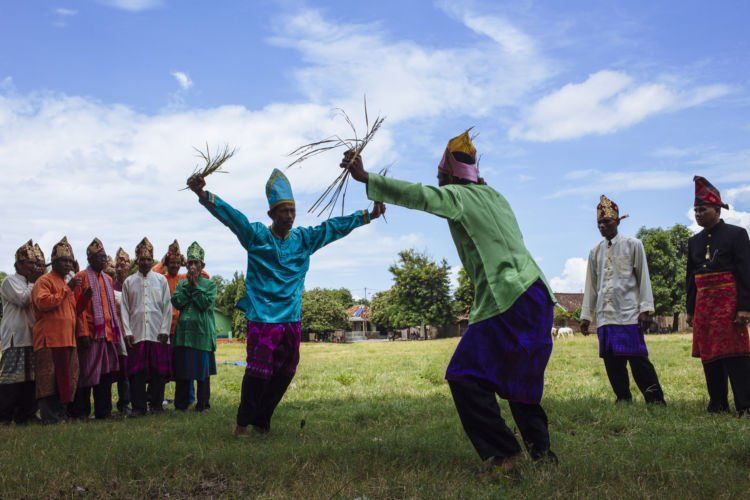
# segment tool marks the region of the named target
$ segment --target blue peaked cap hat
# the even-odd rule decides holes
[[[294,203],[294,199],[290,182],[283,172],[277,169],[274,169],[266,184],[266,194],[270,210],[282,203]]]

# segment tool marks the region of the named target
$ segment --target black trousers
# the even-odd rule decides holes
[[[119,412],[125,412],[131,402],[130,385],[129,377],[123,376],[117,383],[118,400],[116,405]]]
[[[665,403],[664,396],[654,366],[647,357],[637,356],[610,356],[603,357],[607,374],[618,401],[632,401],[632,396],[627,366],[629,362],[633,378],[644,397],[646,403]]]
[[[33,419],[37,410],[37,405],[35,395],[35,381],[28,381],[19,383],[7,384],[0,384],[0,424],[9,423],[13,421],[17,424],[23,424]]]
[[[729,411],[728,394],[728,381],[731,382],[732,389],[734,396],[735,407],[738,412],[750,410],[750,357],[742,356],[721,359],[703,364],[707,387],[710,399],[707,411],[713,413]]]
[[[91,413],[91,397],[93,392],[94,404],[94,415],[96,419],[106,419],[111,415],[112,409],[112,374],[101,375],[99,384],[93,387],[77,388],[74,399],[70,406],[69,411],[71,418],[88,418]]]
[[[521,452],[521,448],[513,432],[507,425],[502,417],[495,393],[493,389],[478,381],[449,381],[452,396],[462,424],[465,431],[482,460],[486,460],[492,457],[501,458],[508,458]],[[538,461],[550,454],[550,442],[547,416],[540,404],[529,404],[514,402],[509,402],[512,415],[531,458]]]
[[[193,384],[193,380],[177,380],[175,383],[175,395],[174,404],[176,409],[185,411],[191,403],[190,391]],[[196,403],[195,410],[200,411],[210,408],[210,376],[205,379],[197,381],[196,398]]]
[[[157,413],[163,411],[163,404],[166,382],[163,376],[154,374],[148,377],[144,371],[130,376],[130,385],[131,401],[133,410],[138,413],[145,414],[147,410]]]
[[[37,402],[40,412],[40,417],[43,424],[52,424],[62,422],[69,416],[65,406],[60,401],[59,396],[56,394],[45,398],[38,399]]]
[[[251,376],[246,372],[242,380],[241,398],[236,421],[238,426],[244,427],[251,425],[266,431],[270,430],[270,423],[272,416],[293,378],[293,375],[277,375],[268,380]]]

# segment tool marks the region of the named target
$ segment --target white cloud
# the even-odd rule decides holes
[[[636,84],[632,77],[623,72],[604,70],[590,75],[583,83],[571,83],[537,101],[526,113],[522,121],[511,128],[510,137],[535,141],[551,141],[571,139],[593,134],[601,135],[611,133],[636,124],[655,114],[675,111],[696,106],[730,93],[729,87],[722,85],[703,86],[690,89],[679,89],[664,83],[648,83]]]
[[[66,17],[70,17],[75,16],[78,12],[79,11],[67,8],[57,8],[56,10],[55,8],[55,13],[60,16]]]
[[[99,0],[102,4],[122,10],[133,12],[138,12],[153,9],[163,5],[163,0]]]
[[[579,257],[574,257],[566,260],[563,271],[561,276],[553,277],[550,281],[550,285],[554,292],[561,292],[578,293],[583,291],[586,276],[587,266],[587,259]]]
[[[570,172],[564,176],[565,180],[574,182],[573,186],[563,187],[549,197],[555,198],[573,195],[611,193],[631,191],[645,191],[674,189],[692,185],[692,176],[687,172],[665,170],[661,171],[614,171],[583,170]]]
[[[175,79],[179,85],[182,90],[188,90],[193,86],[193,82],[187,73],[179,71],[174,71],[170,73]]]
[[[348,110],[361,108],[362,95],[366,93],[369,103],[387,111],[389,124],[415,117],[428,118],[450,113],[472,116],[483,116],[501,106],[515,106],[521,97],[551,75],[550,65],[534,48],[530,38],[506,22],[483,20],[476,15],[465,13],[459,18],[482,37],[473,45],[459,48],[444,48],[423,46],[409,40],[392,40],[373,25],[334,23],[324,18],[318,10],[307,9],[287,17],[278,25],[279,34],[270,40],[273,44],[298,50],[307,66],[294,72],[299,85],[308,98],[316,102],[330,100]],[[346,77],[342,78],[342,67],[346,67]],[[379,109],[370,109],[373,114]]]
[[[733,203],[737,203],[750,204],[750,185],[743,185],[738,187],[729,189],[726,192],[726,199]]]

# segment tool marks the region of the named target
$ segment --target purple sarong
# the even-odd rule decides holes
[[[299,352],[301,337],[301,322],[281,323],[257,323],[248,321],[246,344],[247,362],[246,371],[254,377],[269,380],[273,375],[280,374],[294,376],[299,362]]]
[[[605,325],[597,328],[597,333],[599,341],[599,353],[600,357],[611,356],[621,356],[648,357],[648,353],[644,338],[644,335],[638,325]]]
[[[490,385],[500,397],[509,401],[538,405],[542,398],[544,383],[544,373],[551,354],[553,344],[551,334],[554,305],[543,282],[539,279],[505,312],[483,321],[470,325],[464,333],[448,366],[445,377],[448,381],[479,380]]]
[[[172,372],[172,350],[171,345],[158,342],[145,340],[135,344],[128,352],[128,372],[131,376],[145,371],[147,376],[153,373],[167,378],[171,378]]]
[[[92,339],[87,347],[78,347],[79,373],[78,388],[94,387],[99,384],[101,375],[105,375],[119,370],[119,357],[115,345],[103,338],[95,340]]]

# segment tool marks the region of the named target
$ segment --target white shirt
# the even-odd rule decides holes
[[[150,272],[145,277],[139,272],[128,277],[122,285],[121,310],[123,327],[125,335],[133,335],[135,343],[146,341],[156,341],[159,334],[169,335],[172,318],[172,308],[169,287],[166,279],[161,273]]]
[[[34,285],[24,277],[17,273],[6,278],[0,287],[0,295],[3,305],[3,317],[0,323],[0,350],[4,351],[11,347],[33,347],[33,339],[32,330],[35,320],[31,306],[31,291]]]
[[[654,312],[654,303],[645,251],[642,242],[638,239],[618,235],[609,242],[606,238],[593,248],[589,255],[583,302],[581,313],[581,319],[591,320],[595,313],[597,326],[612,325],[630,325],[637,324],[639,314],[643,312]]]

